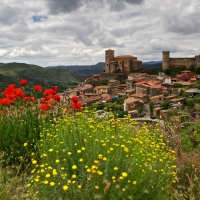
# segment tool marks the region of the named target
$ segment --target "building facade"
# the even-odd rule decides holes
[[[130,55],[114,56],[114,50],[112,50],[110,49],[105,51],[105,67],[103,71],[103,73],[110,73],[108,74],[115,73],[123,73],[127,74],[138,70],[142,68],[142,61],[136,59],[138,58]]]

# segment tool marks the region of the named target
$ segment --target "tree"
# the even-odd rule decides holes
[[[199,66],[193,71],[197,74],[200,74],[200,66]]]
[[[172,75],[171,74],[171,69],[169,68],[164,71],[164,73],[168,76]]]

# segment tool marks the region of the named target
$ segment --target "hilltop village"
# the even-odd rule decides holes
[[[132,118],[137,117],[154,118],[157,116],[163,116],[167,108],[178,109],[182,109],[185,103],[186,97],[200,94],[200,90],[196,88],[192,88],[188,90],[184,91],[185,96],[179,87],[175,87],[173,85],[190,86],[199,80],[199,76],[188,69],[192,67],[197,68],[200,64],[200,55],[196,56],[193,58],[170,58],[169,51],[162,51],[163,59],[162,64],[163,70],[169,69],[172,67],[181,67],[185,66],[186,70],[181,71],[181,73],[173,77],[160,72],[156,75],[152,75],[145,73],[138,72],[142,67],[142,62],[135,57],[130,55],[114,56],[114,50],[105,50],[105,68],[101,74],[94,74],[86,79],[83,83],[72,89],[68,89],[61,94],[63,101],[70,101],[71,96],[78,96],[79,100],[82,105],[92,106],[95,105],[102,109],[107,104],[118,101],[122,104],[117,106],[119,113],[131,113]]]

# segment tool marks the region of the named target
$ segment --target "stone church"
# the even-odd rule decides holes
[[[108,73],[110,74],[115,73],[119,73],[128,74],[136,71],[141,69],[142,67],[142,61],[136,59],[138,58],[130,55],[128,55],[114,56],[114,50],[113,50],[110,49],[105,51],[105,67],[103,71],[103,73]]]

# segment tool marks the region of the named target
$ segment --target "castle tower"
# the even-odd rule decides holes
[[[162,69],[165,70],[169,68],[170,60],[170,51],[162,51]]]
[[[200,67],[200,55],[196,55],[195,58],[195,68]]]
[[[104,73],[110,73],[110,69],[109,65],[110,67],[110,63],[114,58],[114,50],[108,49],[110,50],[106,50],[105,53],[105,64]]]

